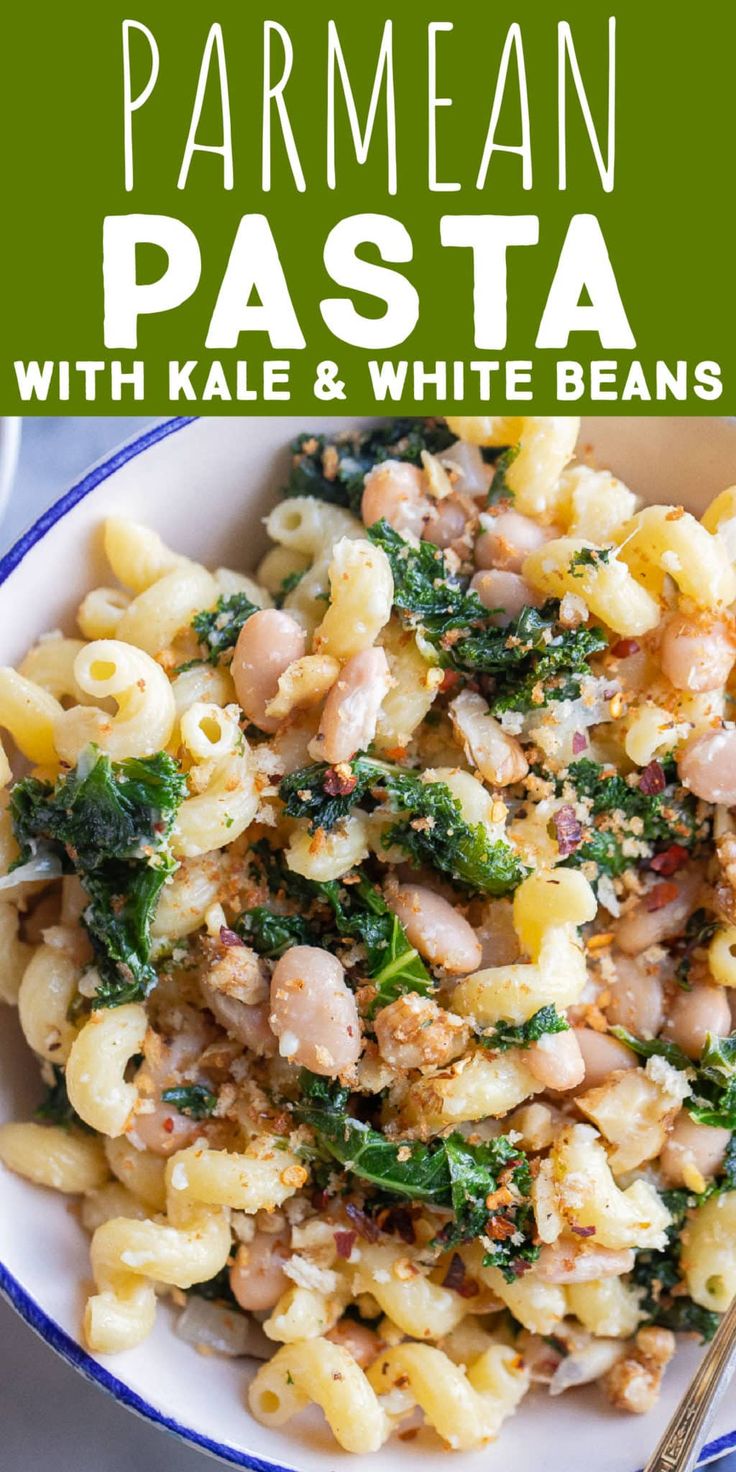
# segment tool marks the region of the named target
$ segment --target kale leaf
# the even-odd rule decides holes
[[[93,1003],[94,1007],[118,1005],[145,997],[157,980],[151,961],[150,926],[162,886],[176,866],[167,843],[180,804],[187,792],[186,781],[174,760],[163,751],[152,757],[115,762],[93,747],[83,753],[75,770],[59,778],[55,785],[26,777],[12,789],[10,808],[22,864],[40,844],[60,856],[65,871],[78,874],[90,901],[82,918],[91,938],[100,979]]]
[[[230,1269],[227,1264],[213,1277],[202,1282],[195,1282],[186,1290],[188,1294],[213,1302],[219,1302],[240,1313],[244,1312],[232,1291],[230,1284]]]
[[[202,649],[202,655],[179,667],[179,673],[201,664],[217,665],[227,659],[236,644],[241,630],[246,622],[259,609],[242,590],[234,593],[219,596],[214,608],[198,612],[192,620],[191,626]]]
[[[689,917],[685,927],[682,952],[675,970],[675,978],[679,986],[684,990],[691,990],[690,975],[695,950],[706,948],[719,928],[717,920],[708,920],[706,909],[701,907],[694,911]]]
[[[486,504],[488,506],[497,504],[501,501],[514,502],[516,493],[508,486],[507,477],[508,471],[520,453],[520,445],[516,444],[509,447],[498,454],[494,461],[494,475],[488,493]]]
[[[291,443],[293,462],[284,494],[289,497],[306,495],[347,507],[359,516],[366,474],[377,464],[388,459],[404,460],[420,465],[422,450],[434,454],[443,453],[455,440],[444,422],[429,418],[406,418],[365,431],[346,431],[330,436],[303,433]]]
[[[347,1113],[348,1090],[332,1088],[326,1081],[301,1070],[302,1101],[294,1108],[299,1119],[314,1130],[319,1146],[353,1175],[384,1193],[453,1211],[453,1219],[441,1231],[436,1241],[447,1248],[483,1235],[490,1239],[486,1262],[498,1266],[510,1282],[517,1276],[519,1263],[532,1261],[540,1251],[532,1239],[533,1217],[529,1204],[531,1177],[528,1161],[520,1147],[504,1135],[480,1144],[471,1144],[457,1131],[429,1142],[388,1140],[380,1131]]]
[[[585,567],[597,567],[602,564],[607,564],[610,560],[613,549],[609,548],[583,548],[573,553],[569,566],[570,573],[575,577],[582,577]]]
[[[301,915],[283,915],[270,910],[265,906],[257,906],[241,914],[235,922],[234,929],[258,954],[271,959],[277,959],[294,945],[314,945],[319,943],[317,935],[308,921]]]
[[[600,873],[616,878],[632,866],[632,838],[640,848],[640,863],[655,851],[675,844],[690,851],[707,836],[709,820],[699,817],[697,800],[677,783],[674,763],[656,764],[659,790],[648,793],[641,785],[641,776],[633,785],[612,767],[586,758],[571,763],[561,777],[553,778],[558,796],[587,801],[589,813],[589,833],[565,860],[566,866],[577,867],[590,862],[597,864]]]
[[[46,1085],[46,1092],[43,1099],[34,1112],[34,1116],[37,1120],[66,1128],[76,1128],[87,1131],[91,1128],[82,1120],[72,1106],[68,1096],[64,1070],[56,1065],[52,1065],[53,1073],[53,1083]]]
[[[693,1061],[674,1044],[661,1039],[645,1040],[637,1038],[622,1027],[614,1027],[611,1032],[641,1057],[662,1056],[676,1068],[689,1071],[691,1075],[691,1093],[684,1101],[684,1106],[697,1122],[714,1127],[736,1130],[736,1032],[724,1037],[708,1034],[699,1061]]]
[[[162,1092],[161,1096],[162,1102],[171,1104],[181,1113],[195,1120],[202,1120],[212,1115],[217,1103],[217,1095],[200,1083],[191,1085],[171,1087]]]
[[[413,547],[383,519],[368,529],[368,537],[388,555],[394,582],[394,604],[404,620],[435,647],[441,663],[465,674],[493,676],[494,688],[488,699],[493,715],[509,710],[532,711],[554,701],[579,697],[582,679],[590,673],[588,660],[607,646],[607,638],[598,627],[566,628],[559,623],[559,601],[550,599],[540,608],[527,606],[504,627],[494,626],[478,596],[450,571],[443,551],[426,540]]]
[[[682,1247],[680,1235],[685,1222],[687,1212],[705,1199],[680,1190],[663,1193],[662,1198],[673,1220],[667,1231],[667,1245],[662,1251],[646,1250],[637,1253],[630,1281],[642,1291],[641,1306],[647,1317],[646,1322],[668,1328],[674,1332],[690,1332],[699,1334],[704,1343],[712,1339],[720,1321],[719,1315],[700,1306],[682,1291],[681,1255]]]
[[[525,1048],[538,1041],[541,1037],[569,1030],[569,1024],[565,1018],[558,1013],[554,1005],[550,1004],[541,1008],[527,1021],[519,1025],[515,1025],[502,1021],[496,1024],[491,1028],[477,1034],[477,1041],[483,1046],[491,1049],[495,1052],[502,1052],[512,1048]]]
[[[283,891],[307,906],[310,915],[279,915],[262,906],[245,913],[236,921],[235,928],[259,953],[274,958],[294,944],[316,944],[331,947],[343,938],[363,943],[366,952],[365,969],[375,993],[364,1014],[371,1019],[377,1010],[409,991],[427,995],[434,989],[434,981],[415,949],[410,944],[403,925],[390,909],[379,890],[361,870],[356,871],[355,881],[348,885],[335,881],[320,882],[307,880],[281,866],[271,849],[265,856],[261,845],[257,858],[262,861],[272,893]]]
[[[341,790],[336,793],[335,769],[319,762],[292,773],[282,781],[279,790],[287,816],[308,818],[313,831],[330,829],[355,806],[371,794],[386,802],[392,812],[405,815],[388,827],[382,838],[384,847],[399,846],[418,865],[430,865],[451,877],[457,884],[491,895],[504,895],[518,886],[526,872],[510,845],[502,840],[491,840],[483,824],[469,824],[463,817],[460,805],[445,782],[423,781],[417,773],[361,755],[340,766]]]

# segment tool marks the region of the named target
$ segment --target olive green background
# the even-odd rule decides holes
[[[19,403],[13,359],[146,359],[146,396],[134,412],[167,413],[166,366],[169,359],[247,358],[256,383],[261,359],[291,357],[291,403],[204,404],[204,412],[315,412],[314,377],[320,359],[335,359],[347,390],[340,412],[373,410],[367,358],[470,359],[484,357],[472,345],[471,252],[439,245],[439,217],[444,213],[538,213],[540,245],[510,251],[508,358],[535,358],[535,412],[554,411],[554,358],[668,360],[718,360],[725,389],[719,401],[571,403],[568,412],[721,413],[736,411],[736,341],[733,300],[733,75],[736,5],[719,0],[697,10],[672,0],[519,0],[515,3],[369,3],[220,0],[176,5],[169,0],[74,0],[4,7],[0,85],[3,223],[0,239],[0,411],[133,413],[133,397],[111,404],[108,388],[88,403],[75,376],[71,400]],[[324,238],[337,219],[362,210],[385,212],[404,221],[414,241],[414,260],[403,269],[419,289],[422,316],[410,340],[389,354],[349,348],[332,338],[318,311],[321,296],[340,295],[321,264]],[[204,260],[197,294],[176,311],[140,322],[137,353],[104,351],[101,252],[103,215],[135,211],[174,214],[196,231]],[[576,334],[562,354],[534,351],[534,338],[570,216],[579,211],[598,214],[638,346],[633,354],[606,352],[590,334]],[[244,334],[236,351],[209,354],[203,345],[210,316],[239,217],[250,210],[268,213],[307,346],[301,353],[272,350],[263,334]],[[387,195],[383,108],[367,166],[358,167],[342,108],[337,191],[326,187],[326,19],[336,19],[364,120],[384,19],[393,15],[398,119],[399,194]],[[604,120],[608,18],[618,20],[617,188],[605,195],[571,89],[569,189],[557,189],[556,25],[569,20],[596,119]],[[495,154],[484,192],[474,189],[503,41],[510,21],[522,22],[531,104],[534,189],[523,192],[519,157]],[[176,188],[204,41],[212,20],[222,22],[227,50],[235,151],[235,189],[224,192],[220,157],[196,155],[185,191]],[[281,20],[293,37],[296,65],[286,93],[309,189],[299,196],[279,144],[271,195],[260,192],[262,19]],[[150,102],[135,115],[136,185],[132,194],[123,189],[121,21],[126,16],[152,28],[161,52],[161,78]],[[439,92],[454,96],[454,106],[438,114],[444,177],[462,181],[462,192],[432,195],[427,188],[426,26],[429,19],[454,21],[454,33],[439,38]],[[518,111],[507,103],[497,138],[518,141]],[[160,251],[140,256],[153,280],[163,267]],[[216,113],[208,109],[199,135],[220,130]],[[380,313],[378,303],[355,298],[360,309]],[[395,410],[415,408],[408,395]],[[465,409],[482,407],[468,394]]]

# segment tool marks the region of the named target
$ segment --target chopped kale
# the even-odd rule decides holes
[[[478,1042],[495,1052],[502,1052],[512,1048],[526,1048],[546,1035],[556,1034],[569,1029],[569,1024],[565,1018],[558,1013],[554,1005],[547,1005],[538,1010],[529,1020],[522,1024],[515,1025],[502,1021],[477,1035]]]
[[[294,945],[313,945],[318,943],[318,938],[307,920],[300,915],[281,915],[263,906],[258,906],[241,914],[235,923],[234,929],[257,953],[270,959],[276,959]]]
[[[484,825],[466,822],[459,803],[445,782],[423,781],[417,773],[360,755],[340,767],[342,790],[335,795],[337,785],[333,780],[335,769],[319,762],[298,770],[283,780],[279,790],[288,816],[308,818],[313,831],[330,829],[356,805],[372,795],[385,802],[392,812],[405,815],[388,827],[382,838],[384,847],[398,846],[418,865],[429,865],[447,874],[458,884],[483,893],[503,895],[517,887],[526,873],[517,856],[506,841],[490,839]]]
[[[111,1006],[142,999],[156,982],[156,973],[150,961],[150,926],[163,883],[176,867],[167,843],[180,804],[186,794],[186,780],[173,759],[162,752],[150,758],[115,761],[91,747],[80,759],[75,770],[59,778],[55,785],[27,777],[13,787],[10,805],[15,834],[20,848],[20,864],[42,845],[60,857],[65,871],[78,874],[90,901],[82,920],[90,935],[100,979],[93,1006]]]
[[[281,607],[287,595],[297,587],[301,581],[304,575],[304,569],[296,569],[290,573],[283,579],[277,594],[274,599],[276,606]]]
[[[180,667],[180,672],[200,664],[216,665],[227,660],[236,644],[241,630],[248,619],[259,610],[243,591],[219,596],[214,608],[197,613],[193,618],[191,626],[202,649],[201,656]]]
[[[56,1065],[52,1065],[53,1073],[53,1083],[47,1084],[44,1098],[34,1112],[34,1116],[37,1120],[66,1128],[76,1128],[87,1131],[90,1127],[81,1119],[69,1101],[64,1070]]]
[[[441,663],[465,674],[493,676],[494,685],[488,701],[493,715],[509,710],[529,712],[557,700],[578,698],[582,679],[589,674],[589,659],[607,646],[606,637],[598,627],[566,628],[559,623],[559,601],[549,600],[540,608],[526,607],[504,628],[495,627],[477,595],[450,571],[443,551],[425,540],[414,548],[384,520],[367,529],[369,538],[389,557],[394,581],[394,603],[405,622],[420,632],[435,648]]]
[[[487,506],[498,504],[500,501],[513,502],[515,498],[515,493],[509,486],[507,480],[508,471],[520,453],[520,446],[518,444],[509,447],[501,452],[494,461],[494,473],[487,497]]]
[[[573,577],[582,577],[586,567],[595,567],[609,563],[613,548],[584,548],[573,553],[570,562],[569,569]]]
[[[261,859],[272,893],[283,891],[307,907],[309,916],[274,914],[263,906],[242,915],[236,923],[236,930],[260,953],[274,958],[294,944],[318,944],[330,946],[348,939],[362,943],[366,951],[365,970],[375,993],[364,1014],[371,1019],[377,1010],[409,991],[427,995],[434,989],[433,979],[415,949],[410,945],[403,926],[387,905],[379,889],[358,869],[351,883],[309,881],[281,866],[272,850],[265,855],[262,850],[256,856]]]
[[[713,938],[719,927],[715,919],[709,920],[705,908],[698,908],[689,918],[685,926],[683,952],[676,967],[675,978],[679,986],[686,991],[690,989],[690,975],[695,951],[706,947]]]
[[[621,1027],[614,1027],[611,1032],[641,1057],[662,1056],[677,1069],[690,1071],[691,1093],[684,1101],[684,1106],[696,1121],[710,1126],[736,1130],[736,1031],[729,1036],[719,1037],[708,1034],[699,1061],[692,1061],[674,1044],[661,1039],[645,1040],[637,1038]]]
[[[572,763],[560,777],[553,779],[558,795],[586,801],[589,806],[590,825],[588,835],[565,860],[567,866],[578,867],[593,861],[602,874],[616,878],[632,866],[632,839],[639,847],[641,862],[660,849],[676,844],[687,850],[694,849],[708,834],[708,821],[699,816],[697,800],[677,783],[673,764],[662,765],[662,785],[659,791],[648,792],[641,787],[641,776],[632,784],[613,768],[586,758]]]
[[[230,1287],[230,1274],[229,1269],[227,1265],[212,1278],[205,1281],[192,1284],[187,1291],[191,1295],[203,1298],[208,1301],[222,1303],[239,1312],[243,1312]]]
[[[539,1249],[532,1240],[533,1218],[529,1204],[531,1177],[525,1153],[506,1136],[473,1146],[458,1132],[428,1142],[388,1140],[382,1133],[347,1112],[348,1092],[301,1070],[302,1101],[295,1107],[298,1118],[314,1130],[319,1145],[351,1174],[383,1193],[453,1211],[453,1218],[436,1238],[446,1248],[482,1235],[490,1240],[486,1261],[500,1268],[510,1282],[517,1276],[519,1265],[535,1259]]]
[[[217,1096],[205,1086],[200,1084],[189,1085],[168,1088],[161,1093],[162,1102],[171,1104],[181,1113],[195,1120],[201,1120],[211,1116],[217,1103]]]
[[[672,1222],[667,1231],[667,1246],[661,1251],[646,1250],[638,1252],[631,1275],[631,1282],[642,1291],[641,1306],[647,1317],[646,1322],[668,1328],[674,1332],[690,1332],[698,1334],[705,1343],[713,1338],[720,1321],[720,1315],[703,1308],[682,1291],[681,1254],[681,1233],[688,1210],[696,1208],[704,1198],[691,1195],[685,1191],[671,1191],[663,1194],[663,1199],[672,1217]]]
[[[389,424],[364,431],[346,431],[332,436],[305,434],[298,436],[291,445],[293,462],[284,494],[289,497],[306,495],[347,507],[359,515],[366,474],[378,463],[391,459],[404,460],[420,465],[422,452],[441,453],[454,443],[454,437],[442,421],[418,418],[393,420]]]

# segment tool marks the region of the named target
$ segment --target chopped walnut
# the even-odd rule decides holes
[[[609,1401],[617,1409],[636,1414],[642,1414],[653,1408],[657,1401],[665,1367],[675,1352],[675,1337],[669,1330],[655,1327],[647,1327],[639,1330],[632,1343],[631,1350],[602,1377],[601,1385]]]
[[[375,1028],[380,1054],[390,1066],[401,1069],[408,1069],[443,1065],[459,1055],[467,1046],[469,1034],[467,1024],[458,1016],[441,1008],[433,1000],[414,993],[408,993],[377,1012]]]

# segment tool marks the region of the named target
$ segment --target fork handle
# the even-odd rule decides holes
[[[712,1343],[703,1358],[692,1382],[679,1404],[655,1451],[647,1463],[644,1472],[690,1472],[695,1463],[709,1424],[736,1368],[736,1297],[723,1317]]]

